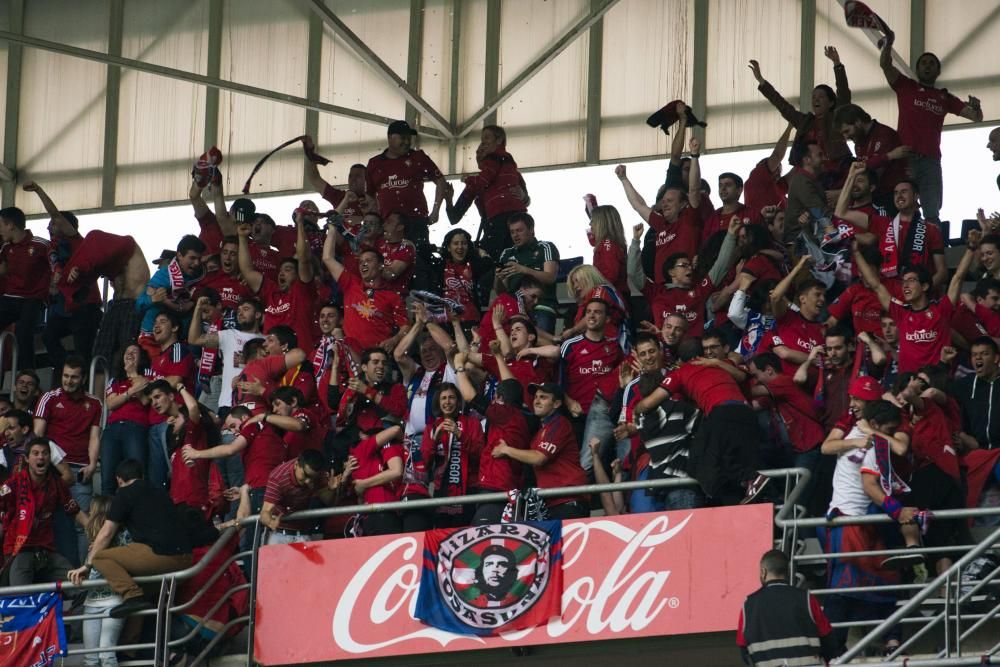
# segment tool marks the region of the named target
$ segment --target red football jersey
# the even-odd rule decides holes
[[[950,343],[950,335],[951,323],[954,307],[951,301],[946,297],[939,300],[932,301],[923,310],[914,310],[909,306],[894,299],[890,303],[889,314],[897,322],[899,339],[899,350],[898,369],[900,373],[915,372],[922,366],[939,363],[941,350]]]

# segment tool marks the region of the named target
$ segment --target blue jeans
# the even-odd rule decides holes
[[[75,518],[68,515],[60,508],[54,515],[53,526],[56,550],[76,566],[80,565],[86,557],[89,546],[89,542],[85,534],[83,527],[76,523]],[[76,480],[70,487],[70,494],[80,507],[83,512],[89,512],[93,491],[93,479],[85,483],[80,482],[78,475],[83,466],[70,464],[70,468]]]
[[[147,426],[131,421],[123,420],[107,425],[102,435],[100,455],[101,469],[101,490],[104,495],[114,495],[116,488],[116,469],[121,462],[128,459],[135,459],[142,463],[145,470],[147,458],[148,444]]]
[[[940,209],[943,203],[943,180],[940,158],[915,155],[909,158],[909,165],[912,176],[918,185],[919,191],[920,206],[924,219],[938,222]]]
[[[227,457],[221,458],[214,461],[220,472],[227,488],[243,486],[244,478],[244,471],[241,453],[236,453]],[[225,517],[228,519],[235,518],[239,503],[239,500],[233,500],[230,506],[230,510]],[[221,440],[221,444],[229,444],[237,437],[232,433],[223,433]]]
[[[148,427],[148,436],[149,456],[147,462],[147,479],[150,485],[162,487],[165,491],[169,488],[170,472],[170,466],[167,454],[166,432],[169,424],[165,422]]]
[[[593,467],[592,453],[589,444],[592,438],[598,438],[601,442],[599,451],[603,452],[613,441],[614,422],[610,413],[610,403],[598,394],[593,400],[587,414],[582,441],[580,445],[580,465],[586,471],[591,471]]]
[[[250,511],[251,515],[259,514],[262,508],[265,491],[265,487],[251,488],[249,492],[250,504]],[[240,536],[240,551],[248,551],[252,548],[255,527],[249,524]],[[250,576],[251,559],[247,558],[244,562],[243,570],[249,581]],[[261,545],[266,544],[264,531],[267,530],[261,525]]]
[[[536,307],[532,312],[531,315],[537,329],[545,331],[550,334],[554,333],[556,321],[556,317],[555,313],[547,308],[541,309]]]

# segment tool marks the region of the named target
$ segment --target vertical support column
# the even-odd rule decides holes
[[[910,44],[909,61],[911,68],[915,71],[917,59],[925,50],[926,3],[926,0],[911,0],[910,5]]]
[[[308,18],[309,24],[307,59],[306,99],[312,102],[319,102],[322,68],[322,42],[324,25],[321,18],[316,13],[310,13]],[[318,135],[319,113],[316,109],[307,109],[305,116],[305,133],[314,138],[318,146],[319,140]],[[303,189],[310,190],[311,186],[306,176],[305,166],[303,166]]]
[[[453,128],[458,127],[459,84],[461,51],[460,46],[462,19],[461,14],[462,0],[452,0],[451,6],[452,12],[451,41],[449,121]],[[453,138],[449,140],[448,163],[447,174],[456,174],[457,148],[457,139]]]
[[[420,77],[423,46],[423,16],[424,4],[423,0],[410,0],[410,7],[408,49],[406,82],[419,94],[420,90]],[[418,110],[407,101],[405,112],[405,119],[413,127],[418,126]]]
[[[112,209],[115,205],[120,94],[121,67],[108,64],[106,83],[102,182],[101,209]],[[111,0],[109,11],[108,55],[120,57],[122,54],[122,45],[124,0]]]
[[[17,169],[17,155],[23,46],[7,41],[7,77],[5,89],[6,101],[4,128],[3,165],[12,171]],[[10,31],[19,34],[23,33],[24,21],[24,0],[9,0]],[[16,182],[3,182],[2,187],[2,206],[14,206]]]
[[[799,109],[811,109],[811,93],[814,86],[815,74],[816,5],[815,0],[801,0],[801,38],[799,63],[800,61],[800,100]]]
[[[709,0],[694,0],[693,70],[691,107],[694,114],[701,120],[706,120],[707,112],[708,28]],[[696,126],[692,128],[693,134],[705,145],[705,128]]]
[[[501,14],[501,0],[487,0],[486,36],[485,45],[485,69],[484,104],[488,104],[497,96],[499,88],[500,44]],[[497,113],[495,109],[484,118],[484,125],[497,124]]]
[[[209,0],[207,67],[206,75],[216,79],[220,78],[224,0]],[[219,89],[214,87],[206,87],[204,135],[204,148],[218,144],[219,102]]]
[[[587,118],[585,152],[585,163],[593,165],[599,163],[600,157],[601,104],[602,96],[603,38],[603,16],[589,29],[588,58],[588,71]],[[591,0],[591,12],[596,12],[602,4],[600,0]]]

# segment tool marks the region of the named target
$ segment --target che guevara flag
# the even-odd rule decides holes
[[[432,530],[424,533],[423,567],[418,593],[415,617],[425,623],[450,632],[486,636],[543,625],[552,617],[561,615],[563,586],[561,521],[543,521],[485,525],[465,528]]]
[[[0,597],[0,665],[46,667],[54,664],[56,657],[66,654],[66,640],[62,617],[62,597],[57,591],[31,595]]]

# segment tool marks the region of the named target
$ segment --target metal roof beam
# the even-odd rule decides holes
[[[407,64],[407,82],[418,91],[420,84],[421,64],[423,49],[423,20],[424,4],[423,0],[410,0],[410,7]],[[411,103],[407,102],[405,112],[405,119],[412,127],[417,124],[418,109]],[[447,127],[451,127],[450,121]]]
[[[5,175],[13,175],[17,168],[17,155],[19,123],[21,76],[23,50],[20,44],[10,43],[8,50],[6,88],[5,86],[6,102],[4,125],[4,140],[2,161]],[[23,32],[24,0],[11,0],[9,6],[10,27],[16,33]],[[2,184],[2,206],[14,206],[16,182],[5,178]]]
[[[438,129],[445,138],[451,138],[454,133],[450,123],[427,102],[419,94],[410,84],[404,81],[345,24],[326,5],[324,0],[308,0],[309,7],[319,15],[322,19],[356,56],[371,67],[380,76],[398,89],[407,102],[420,111],[430,124]]]
[[[116,186],[121,68],[115,65],[108,65],[105,94],[105,108],[101,208],[113,208],[115,204]],[[111,0],[109,10],[108,53],[120,57],[122,49],[124,0]]]
[[[601,118],[602,108],[602,88],[601,84],[603,64],[603,17],[589,28],[588,57],[587,100],[587,118],[585,150],[585,163],[590,164],[597,164],[600,158]],[[591,0],[591,10],[599,9],[600,0]]]
[[[388,117],[356,110],[253,86],[186,71],[72,46],[6,31],[0,30],[0,39],[11,43],[118,66],[203,85],[213,88],[228,90],[242,94],[356,119],[381,125],[385,125],[395,119]],[[435,128],[420,127],[421,132],[437,138],[447,138]]]
[[[596,9],[592,9],[589,14],[575,24],[562,35],[534,61],[528,65],[519,73],[490,100],[457,129],[456,136],[461,137],[469,133],[538,72],[553,60],[572,43],[606,14],[620,0],[601,0]]]

